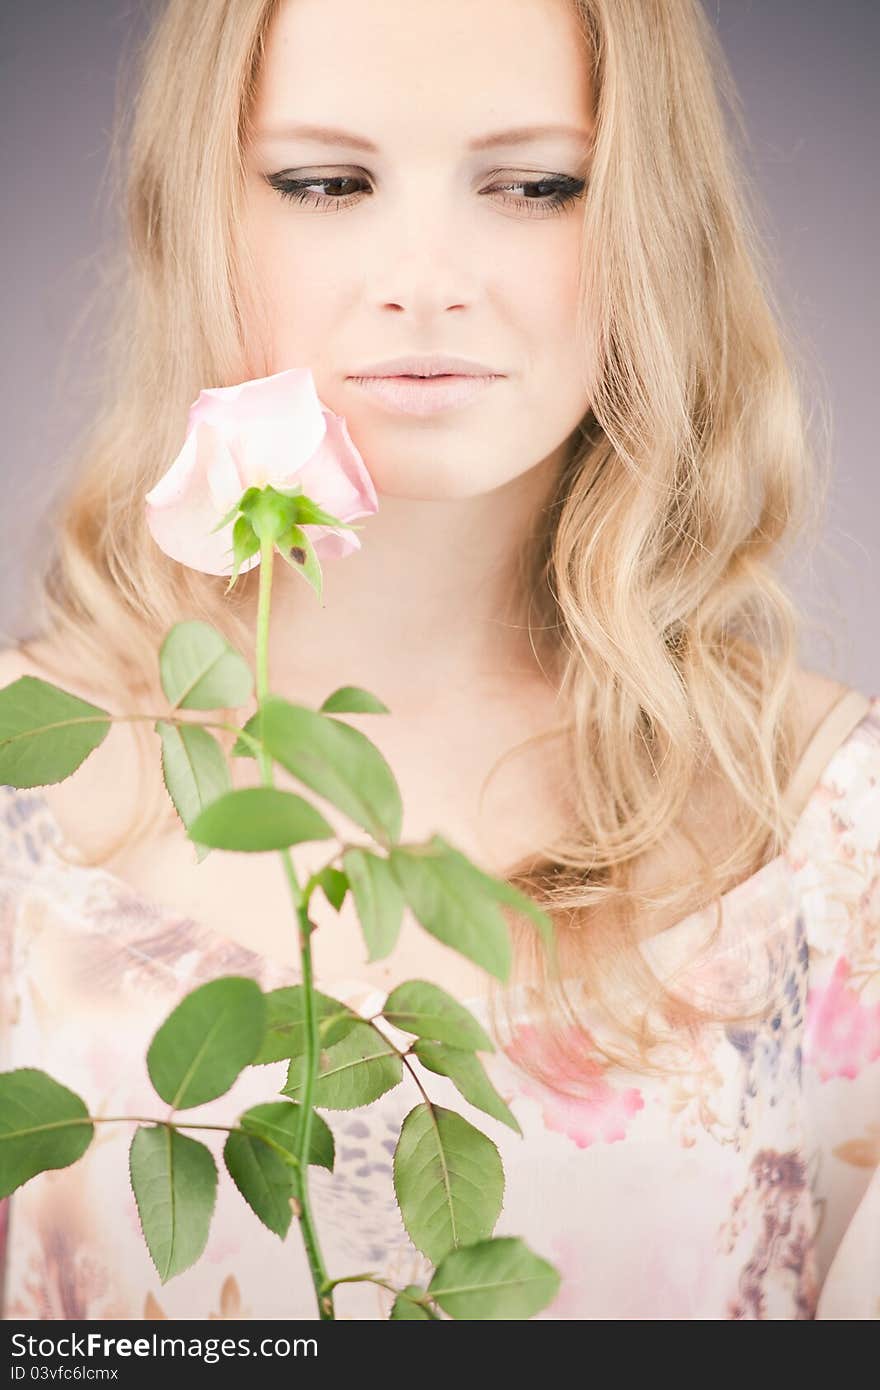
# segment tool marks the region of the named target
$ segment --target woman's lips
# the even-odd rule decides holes
[[[416,378],[408,376],[370,377],[352,377],[348,379],[390,408],[407,414],[426,415],[461,406],[469,402],[493,383],[503,379],[501,376],[440,375],[426,378]]]

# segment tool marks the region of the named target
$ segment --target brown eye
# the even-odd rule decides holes
[[[509,188],[521,188],[525,190],[539,190],[538,196],[530,195],[523,198],[509,198],[505,196],[502,201],[512,206],[525,206],[530,215],[545,215],[560,211],[574,203],[583,195],[586,185],[584,180],[561,176],[532,182],[520,181],[501,186],[502,190]]]
[[[324,209],[345,206],[357,195],[350,192],[339,192],[340,186],[362,184],[363,180],[351,175],[291,179],[281,175],[267,176],[267,181],[283,198],[299,203]],[[335,187],[337,196],[332,193],[328,196],[314,194],[311,190],[315,187]]]
[[[523,180],[490,187],[488,193],[500,193],[503,204],[522,210],[533,216],[545,216],[560,212],[580,199],[586,188],[586,180],[565,176],[549,176],[544,179],[527,181]],[[337,211],[349,206],[361,195],[357,190],[351,192],[351,186],[366,183],[361,176],[347,175],[293,179],[282,174],[266,176],[267,182],[285,199],[323,211]],[[509,196],[507,189],[524,189],[523,196]],[[315,188],[327,188],[329,193],[315,193]]]

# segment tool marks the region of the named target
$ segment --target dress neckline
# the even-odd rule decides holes
[[[790,785],[800,782],[802,773],[812,769],[810,785],[787,842],[780,853],[710,903],[691,912],[655,936],[646,938],[641,944],[651,955],[662,941],[661,953],[715,909],[719,900],[726,920],[732,919],[735,903],[774,888],[776,879],[790,880],[791,857],[811,811],[819,789],[862,724],[880,711],[880,693],[869,697],[850,687],[832,707],[810,739]],[[290,971],[290,964],[271,954],[256,951],[212,927],[208,921],[176,912],[101,865],[78,864],[64,855],[76,855],[78,848],[67,841],[42,788],[36,787],[37,804],[50,833],[49,849],[55,863],[79,874],[98,878],[158,922],[177,920],[191,924],[204,939],[233,946],[256,963],[269,961],[273,967]],[[384,987],[356,976],[339,977],[331,981],[312,980],[317,990],[331,994],[341,986],[362,988],[369,997],[384,998],[395,985]],[[457,1001],[464,1006],[484,1012],[487,1005],[484,994]],[[509,993],[518,996],[528,987],[527,982],[506,987]],[[833,736],[833,746],[829,749],[826,735]],[[563,983],[576,983],[569,976]]]

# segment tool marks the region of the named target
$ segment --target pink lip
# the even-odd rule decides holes
[[[404,376],[374,377],[351,377],[351,381],[394,410],[416,415],[427,415],[466,404],[489,386],[502,378],[497,376],[445,375],[422,379],[415,379]]]

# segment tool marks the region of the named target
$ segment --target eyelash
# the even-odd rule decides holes
[[[566,176],[555,176],[532,181],[518,180],[502,187],[519,187],[533,189],[544,186],[552,189],[550,197],[540,201],[534,199],[505,197],[502,201],[509,206],[526,207],[529,215],[545,216],[558,214],[574,203],[582,196],[586,186],[586,181]],[[293,180],[280,175],[266,175],[267,182],[282,198],[315,208],[320,211],[342,211],[359,195],[351,194],[344,198],[330,198],[311,193],[308,189],[317,184],[329,184],[357,181],[358,176],[350,175]]]

